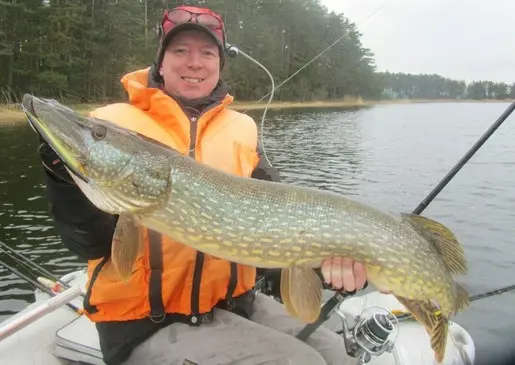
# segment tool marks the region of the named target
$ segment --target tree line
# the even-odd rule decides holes
[[[17,102],[22,94],[27,92],[74,102],[105,102],[125,99],[125,93],[119,81],[122,75],[133,70],[149,66],[154,60],[158,44],[157,31],[164,10],[182,4],[207,6],[223,15],[226,25],[228,41],[266,66],[272,74],[277,85],[312,60],[335,41],[344,36],[340,41],[275,92],[275,100],[286,101],[331,100],[347,97],[360,97],[364,99],[395,98],[492,98],[513,97],[515,89],[487,82],[480,82],[469,85],[437,76],[377,73],[373,52],[363,46],[357,26],[343,15],[331,12],[317,0],[220,0],[178,1],[154,0],[0,0],[0,102]],[[242,56],[228,61],[222,75],[231,87],[231,93],[239,100],[259,100],[271,90],[271,83],[266,73]]]

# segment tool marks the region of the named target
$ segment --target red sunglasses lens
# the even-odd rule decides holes
[[[170,21],[175,24],[180,24],[188,22],[192,17],[192,16],[189,12],[182,10],[175,10],[168,13],[167,16],[169,20]]]
[[[220,21],[215,17],[211,15],[207,14],[200,14],[202,15],[198,15],[197,19],[198,23],[203,25],[211,29],[215,29],[220,28]]]

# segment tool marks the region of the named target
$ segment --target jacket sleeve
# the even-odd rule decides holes
[[[258,152],[259,159],[258,163],[256,167],[253,171],[251,177],[256,179],[279,182],[282,180],[277,169],[269,164],[261,149],[258,146],[257,154]]]
[[[73,181],[59,158],[46,142],[41,141],[39,152],[44,168],[44,179],[46,186],[46,192],[50,216],[53,220],[55,228],[65,247],[82,258],[88,260],[95,259],[110,255],[112,238],[117,217],[104,212],[94,206],[86,197]]]

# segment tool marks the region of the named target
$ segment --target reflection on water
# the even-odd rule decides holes
[[[59,239],[56,235],[48,214],[42,181],[42,172],[36,152],[38,145],[34,133],[31,128],[23,124],[19,126],[10,126],[0,127],[0,185],[0,239],[11,247],[57,275],[65,274],[83,264],[60,244]],[[0,267],[0,320],[20,310],[33,300],[33,288],[17,276]],[[16,266],[0,249],[0,259],[21,271],[26,272],[23,267]]]
[[[314,187],[344,194],[393,212],[408,212],[413,210],[504,110],[509,105],[504,103],[437,104],[390,105],[349,111],[327,110],[299,110],[269,111],[264,131],[266,150],[269,158],[279,169],[286,183]],[[472,295],[515,283],[514,269],[515,202],[515,116],[511,116],[423,213],[428,216],[439,220],[453,230],[465,246],[471,272],[464,280]],[[48,217],[40,166],[36,155],[37,143],[31,128],[24,125],[16,127],[1,127],[0,133],[0,239],[59,276],[84,264],[61,246]],[[457,318],[471,333],[476,340],[479,364],[493,353],[505,351],[513,346],[509,339],[515,335],[514,294],[508,293],[475,302],[470,310]],[[0,317],[16,312],[32,300],[30,286],[0,268]],[[259,123],[261,114],[253,110],[252,114]]]
[[[270,120],[265,123],[265,147],[269,158],[273,164],[279,167],[285,182],[297,185],[312,186],[322,189],[350,195],[355,194],[363,158],[360,116],[361,111],[347,113],[342,120],[342,112],[309,112],[302,110],[295,110],[287,114],[270,115]]]

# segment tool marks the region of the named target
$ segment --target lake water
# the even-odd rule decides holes
[[[508,103],[442,103],[428,104],[387,105],[347,111],[318,109],[269,111],[264,129],[266,150],[270,159],[280,170],[285,181],[290,184],[316,187],[348,195],[386,210],[397,212],[411,212],[507,107]],[[470,273],[462,280],[473,295],[515,283],[515,115],[512,115],[428,207],[423,214],[440,221],[453,230],[465,247]],[[0,239],[57,275],[64,274],[84,264],[60,245],[47,212],[41,168],[36,154],[37,144],[34,133],[24,122],[19,125],[0,127]],[[491,363],[487,359],[506,354],[515,347],[515,292],[476,301],[467,312],[458,316],[457,321],[471,333],[477,344],[477,364]],[[0,320],[20,310],[32,300],[31,286],[0,268]],[[252,115],[258,120],[262,114],[254,111]],[[13,263],[0,252],[0,259]]]

